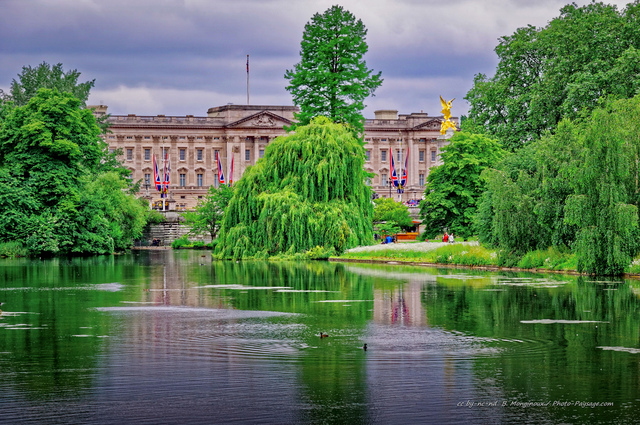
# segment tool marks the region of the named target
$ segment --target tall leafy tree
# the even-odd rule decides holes
[[[638,180],[638,163],[640,159],[640,123],[640,95],[633,99],[609,103],[605,107],[597,109],[576,133],[585,149],[584,155],[575,167],[575,194],[568,198],[565,206],[566,212],[565,221],[578,227],[575,249],[578,255],[578,268],[593,274],[615,275],[623,273],[638,250],[638,194],[640,187]]]
[[[91,111],[81,108],[81,101],[69,93],[61,93],[57,90],[41,89],[23,106],[9,108],[0,124],[0,191],[3,200],[0,204],[0,231],[0,242],[21,242],[33,254],[86,254],[107,253],[127,248],[140,233],[144,225],[146,214],[140,203],[124,191],[130,185],[122,175],[107,167],[107,145],[100,137],[100,130]]]
[[[373,93],[382,83],[381,73],[374,74],[367,66],[363,58],[368,50],[366,39],[367,30],[361,20],[357,20],[353,14],[339,6],[333,6],[321,14],[316,13],[306,25],[301,44],[301,61],[291,70],[287,70],[284,77],[290,81],[287,89],[292,94],[295,104],[300,107],[300,113],[296,115],[300,125],[307,125],[315,116],[326,116],[335,122],[349,124],[362,133],[364,129],[364,119],[360,112],[365,108],[364,100]]]
[[[479,176],[486,168],[495,166],[501,159],[504,153],[499,142],[484,135],[459,132],[452,137],[449,144],[443,148],[441,156],[443,164],[432,169],[428,177],[425,189],[425,197],[420,206],[420,212],[426,231],[426,235],[430,237],[440,232],[444,229],[448,229],[459,235],[466,236],[473,234],[473,219],[476,212],[477,203],[486,186]]]
[[[24,66],[17,79],[12,80],[9,96],[16,106],[22,106],[27,104],[40,88],[55,89],[62,93],[69,93],[80,100],[80,105],[85,108],[91,88],[95,86],[95,80],[87,81],[82,83],[78,82],[81,73],[75,69],[64,72],[62,63],[51,66],[45,61],[36,67]]]
[[[579,8],[574,2],[562,8],[559,16],[542,29],[531,26],[518,29],[513,35],[502,37],[495,50],[500,61],[493,78],[479,73],[475,78],[474,85],[465,97],[471,106],[465,129],[472,131],[482,131],[499,138],[507,149],[514,150],[540,137],[545,131],[553,130],[563,118],[577,119],[583,110],[590,111],[597,107],[599,98],[610,94],[623,98],[633,97],[640,88],[640,30],[640,0],[636,0],[620,13],[615,6],[594,2]]]
[[[535,249],[545,249],[551,246],[565,248],[574,244],[576,227],[564,222],[565,214],[564,208],[567,197],[574,193],[572,165],[582,156],[583,148],[576,139],[575,126],[568,120],[563,120],[554,135],[548,134],[515,152],[508,155],[501,161],[483,172],[481,178],[486,182],[486,189],[481,198],[475,219],[476,229],[481,242],[499,247],[509,253],[522,254]]]
[[[301,253],[317,247],[340,253],[349,248],[369,243],[372,239],[372,221],[373,211],[370,188],[365,183],[368,174],[364,171],[365,154],[361,141],[343,125],[332,123],[327,117],[317,117],[309,125],[297,127],[296,132],[276,139],[267,147],[264,157],[254,166],[248,168],[236,185],[233,196],[225,213],[216,249],[217,256],[221,258],[239,258],[262,257],[283,253]]]

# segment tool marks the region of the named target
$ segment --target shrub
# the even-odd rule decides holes
[[[191,243],[188,239],[188,235],[183,235],[183,236],[173,241],[171,245],[172,249],[180,249],[187,246],[191,245]]]
[[[5,242],[0,244],[0,257],[8,257],[13,258],[22,256],[26,256],[29,252],[27,250],[21,242]]]

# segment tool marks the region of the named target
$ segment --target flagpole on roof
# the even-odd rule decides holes
[[[250,89],[249,82],[249,54],[247,54],[247,60],[246,64],[247,74],[247,105],[251,104],[250,103],[250,92],[249,87]]]

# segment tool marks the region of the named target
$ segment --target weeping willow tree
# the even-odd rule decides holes
[[[237,185],[224,217],[218,244],[214,255],[219,259],[264,258],[272,255],[301,253],[317,247],[327,251],[340,253],[351,247],[369,243],[372,238],[372,225],[373,207],[370,200],[371,192],[365,181],[368,176],[363,167],[365,156],[362,144],[345,126],[332,123],[328,118],[318,117],[308,125],[298,127],[295,133],[277,138],[267,147],[264,157],[254,166],[247,169]]]

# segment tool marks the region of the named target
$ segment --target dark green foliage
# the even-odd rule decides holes
[[[295,104],[300,107],[300,113],[296,115],[300,125],[308,125],[313,117],[325,116],[338,123],[347,123],[363,134],[364,129],[364,119],[360,112],[364,109],[364,99],[373,93],[382,84],[381,73],[372,75],[372,70],[368,69],[363,58],[368,49],[365,39],[367,31],[361,20],[356,20],[353,14],[339,6],[333,6],[322,14],[316,13],[306,25],[301,44],[301,61],[295,65],[293,70],[287,70],[284,77],[290,81],[287,90],[292,94]]]
[[[526,27],[518,29],[513,35],[502,37],[495,50],[500,60],[494,76],[490,78],[482,74],[476,75],[473,87],[465,97],[471,106],[464,129],[471,131],[483,131],[500,139],[507,150],[515,150],[533,140],[540,138],[546,130],[553,130],[563,118],[576,119],[583,110],[592,111],[602,96],[611,95],[621,98],[632,98],[640,88],[640,12],[640,3],[636,0],[620,13],[615,6],[594,2],[579,8],[575,3],[562,7],[560,15],[543,28]]]
[[[263,257],[281,253],[293,254],[304,252],[317,246],[334,249],[339,253],[348,248],[371,242],[372,236],[372,220],[373,212],[370,189],[365,183],[367,176],[363,168],[365,155],[361,142],[343,125],[331,123],[327,118],[320,117],[313,120],[310,125],[297,127],[295,134],[278,138],[267,147],[264,158],[260,159],[256,165],[247,169],[236,185],[234,194],[225,213],[216,253],[219,258],[235,258]]]
[[[420,205],[420,212],[425,228],[426,237],[432,237],[446,229],[466,238],[473,234],[473,219],[476,212],[476,205],[484,189],[484,182],[479,178],[482,171],[488,167],[495,166],[500,160],[504,154],[498,142],[484,135],[459,132],[452,137],[449,144],[443,148],[441,156],[443,164],[430,170],[425,189],[425,198]]]
[[[61,62],[52,67],[45,62],[34,68],[25,65],[18,76],[18,80],[13,79],[10,91],[8,98],[13,101],[16,106],[23,106],[27,104],[31,98],[35,96],[37,91],[42,88],[53,89],[63,93],[67,93],[71,94],[80,101],[81,107],[85,107],[91,89],[95,84],[95,80],[88,81],[83,83],[78,83],[80,72],[74,69],[64,73]]]

